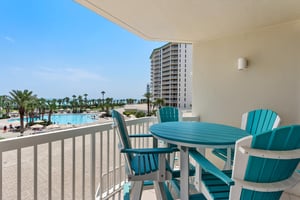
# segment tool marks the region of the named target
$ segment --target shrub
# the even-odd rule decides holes
[[[146,115],[146,113],[142,111],[137,111],[135,114],[136,118],[139,118],[147,116]]]
[[[122,113],[128,117],[132,114],[132,112],[126,111],[125,111]]]

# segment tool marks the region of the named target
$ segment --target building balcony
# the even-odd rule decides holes
[[[88,199],[95,199],[95,194],[98,193],[98,199],[122,198],[122,187],[126,180],[124,161],[117,147],[119,142],[115,129],[112,123],[106,123],[49,132],[2,140],[0,142],[0,175],[1,179],[0,186],[0,199],[6,200],[11,199]],[[157,117],[146,117],[132,120],[127,120],[129,134],[147,133],[150,125],[157,123]],[[149,147],[152,145],[152,140],[137,139],[132,141],[133,146],[138,148]],[[155,198],[154,191],[147,193],[148,199],[150,194],[151,199]],[[198,120],[197,117],[188,116],[187,120]]]
[[[118,144],[118,139],[114,128],[111,123],[107,123],[55,131],[3,140],[0,141],[0,175],[1,179],[0,186],[0,199],[6,200],[13,199],[94,199],[98,187],[102,197],[119,196],[121,193],[122,186],[126,178],[124,168],[124,162],[117,148]],[[156,118],[141,118],[127,121],[128,129],[131,134],[147,132],[150,125],[156,122]],[[137,147],[145,147],[150,144],[145,141],[134,141],[133,145]]]

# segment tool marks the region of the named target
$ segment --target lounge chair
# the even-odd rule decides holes
[[[273,200],[280,199],[283,191],[295,185],[300,182],[300,176],[298,172],[299,168],[300,154],[300,125],[293,125],[275,129],[270,131],[255,135],[248,136],[237,141],[235,148],[235,155],[233,167],[233,171],[221,171],[211,163],[201,154],[196,151],[191,151],[190,154],[201,167],[205,171],[202,175],[202,192],[207,199],[228,199],[235,200],[239,199],[264,200]],[[192,194],[191,199],[194,199]]]
[[[277,128],[280,122],[280,118],[277,113],[271,110],[265,109],[257,109],[243,114],[242,117],[241,129],[245,130],[251,134],[252,135],[260,134],[261,133]],[[230,168],[233,162],[234,156],[234,151],[230,149],[225,149],[223,148],[221,149],[213,149],[212,153],[226,162],[224,166],[224,169],[230,169]],[[231,159],[231,165],[230,164],[228,165],[227,159]],[[231,152],[230,157],[228,155],[228,150]]]

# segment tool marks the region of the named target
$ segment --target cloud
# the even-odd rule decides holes
[[[4,36],[3,39],[11,43],[15,43],[15,39],[9,36]]]

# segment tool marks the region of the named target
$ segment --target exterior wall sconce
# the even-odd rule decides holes
[[[238,59],[238,70],[243,70],[248,67],[248,62],[246,58],[241,57],[239,58]]]

